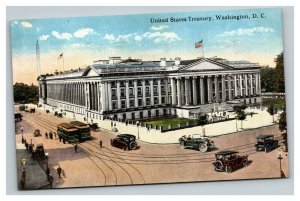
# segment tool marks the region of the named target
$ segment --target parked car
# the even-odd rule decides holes
[[[179,142],[182,148],[191,148],[199,150],[201,152],[205,152],[209,150],[212,150],[215,146],[214,147],[214,142],[206,137],[201,137],[201,135],[197,134],[195,134],[191,136],[193,137],[186,137],[185,135],[180,138],[179,137]]]
[[[34,137],[42,136],[41,135],[40,130],[39,129],[35,129],[34,133]]]
[[[37,144],[34,154],[36,159],[38,159],[42,160],[46,159],[46,156],[45,151],[43,145],[44,144]]]
[[[215,154],[216,161],[212,164],[215,166],[215,171],[224,171],[228,173],[230,173],[234,170],[239,169],[237,168],[243,167],[248,165],[248,156],[240,156],[236,154],[239,152],[235,151],[222,151]]]
[[[121,135],[116,135],[118,136],[114,139],[111,139],[111,144],[112,146],[120,148],[126,150],[135,150],[137,148],[136,137],[134,135],[128,134],[119,134]]]
[[[263,151],[268,152],[272,150],[277,148],[278,146],[278,140],[275,140],[273,135],[259,135],[255,138],[257,138],[257,143],[255,144],[256,150],[257,151]]]

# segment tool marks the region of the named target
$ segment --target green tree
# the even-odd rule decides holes
[[[281,93],[285,92],[285,87],[284,70],[284,63],[283,52],[281,52],[274,60],[276,64],[275,70],[276,74],[276,92],[281,92]]]
[[[267,67],[263,67],[261,70],[261,84],[262,92],[273,92],[277,91],[276,88],[276,72],[274,68]]]
[[[29,85],[22,83],[15,83],[13,87],[14,101],[17,103],[25,104],[26,103],[38,103],[38,87],[32,84],[33,85]]]
[[[273,124],[274,122],[274,114],[278,113],[277,112],[277,108],[273,106],[275,105],[271,104],[268,108],[267,110],[269,114],[273,117]]]
[[[205,131],[204,124],[205,126],[208,122],[208,115],[205,113],[199,113],[196,120],[197,125],[203,126],[202,127],[202,133],[204,137],[205,135]]]
[[[243,129],[243,122],[246,118],[247,115],[246,114],[244,110],[242,109],[238,109],[240,110],[236,110],[236,116],[237,120],[240,120],[241,122],[241,129]]]

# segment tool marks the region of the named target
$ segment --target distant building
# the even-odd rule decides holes
[[[257,104],[261,101],[260,96],[261,92],[260,77],[260,71],[261,67],[258,64],[245,61],[229,61],[224,59],[214,58],[199,58],[191,60],[181,60],[178,57],[173,60],[167,60],[163,58],[159,61],[144,61],[130,58],[123,60],[119,57],[110,57],[109,60],[100,60],[96,61],[91,65],[84,69],[73,70],[53,75],[43,75],[39,77],[40,97],[40,102],[46,108],[63,112],[70,112],[74,115],[79,114],[83,115],[87,120],[108,118],[129,119],[143,119],[152,117],[172,115],[183,117],[188,117],[192,114],[196,114],[200,112],[210,112],[213,110],[225,108],[228,105],[236,103]]]

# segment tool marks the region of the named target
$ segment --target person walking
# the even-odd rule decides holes
[[[61,178],[62,168],[59,166],[57,169],[57,173],[59,177],[60,178]]]
[[[52,131],[50,131],[49,136],[52,141],[53,139],[53,135]]]
[[[48,133],[46,131],[45,136],[47,140],[48,138]]]
[[[75,153],[77,153],[78,145],[79,144],[75,144],[74,149],[75,149]]]
[[[102,148],[102,140],[99,141],[100,148]]]

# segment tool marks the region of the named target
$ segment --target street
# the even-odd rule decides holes
[[[216,145],[216,149],[210,152],[202,153],[197,150],[181,148],[179,144],[153,144],[142,142],[137,139],[138,146],[137,150],[126,151],[110,146],[110,140],[117,134],[107,130],[91,131],[92,139],[79,144],[76,154],[74,145],[61,142],[57,138],[52,140],[45,137],[45,132],[53,131],[56,132],[56,124],[70,121],[70,119],[56,117],[51,114],[47,114],[41,111],[36,113],[22,113],[24,120],[16,125],[16,139],[17,147],[22,147],[21,141],[22,137],[21,127],[23,127],[23,136],[28,143],[38,144],[42,143],[49,155],[49,159],[40,163],[41,169],[45,171],[47,163],[54,178],[53,184],[53,188],[62,188],[92,186],[106,186],[159,183],[190,182],[199,181],[232,180],[264,178],[280,178],[280,166],[278,156],[283,147],[282,142],[282,138],[278,129],[278,124],[274,125],[211,138]],[[215,159],[214,153],[223,150],[231,150],[238,151],[240,155],[248,155],[249,162],[248,166],[238,169],[229,174],[225,172],[216,172],[212,163]],[[256,136],[259,134],[273,134],[279,141],[280,147],[268,153],[255,151]],[[33,174],[29,162],[26,168],[26,172],[35,175],[30,179],[35,180],[42,180],[47,184],[47,179],[46,174],[42,171],[36,171],[36,166]],[[286,177],[288,176],[288,155],[282,151],[282,169]],[[59,178],[56,171],[59,165],[65,172],[65,176]],[[31,182],[32,186],[25,187],[25,189],[34,189],[41,188],[37,182]],[[33,133],[36,128],[41,130],[42,136],[34,137]],[[24,153],[30,156],[29,152],[24,149],[18,158],[24,157]],[[99,147],[99,140],[103,140],[103,148]],[[44,186],[44,188],[50,188],[50,186]]]

